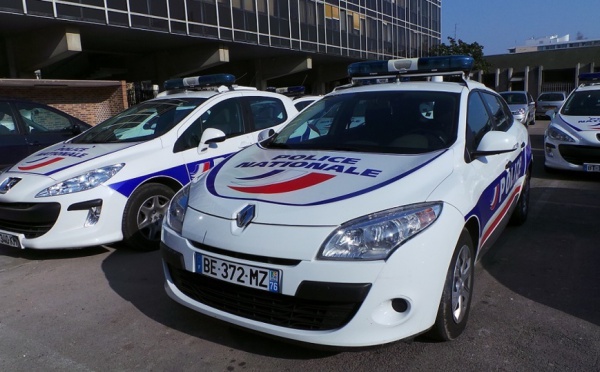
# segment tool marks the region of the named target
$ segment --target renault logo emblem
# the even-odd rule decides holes
[[[21,178],[10,177],[6,179],[0,184],[0,194],[4,194],[6,193],[18,183],[21,179]]]
[[[245,227],[250,224],[250,222],[254,219],[255,215],[255,205],[250,204],[250,205],[245,206],[240,212],[239,211],[236,218],[237,226],[241,228]]]

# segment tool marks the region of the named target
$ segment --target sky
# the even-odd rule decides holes
[[[478,43],[484,47],[483,51],[484,55],[507,54],[509,48],[525,45],[525,41],[532,38],[541,38],[555,35],[562,37],[569,33],[571,41],[575,40],[579,32],[586,39],[600,39],[600,0],[442,0],[442,43],[448,44],[448,37],[459,39],[466,43]]]

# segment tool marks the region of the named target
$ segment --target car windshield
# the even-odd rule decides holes
[[[512,104],[526,104],[527,102],[526,97],[524,94],[520,93],[501,93],[501,95],[506,101],[509,105]]]
[[[538,101],[560,101],[564,100],[564,95],[560,93],[544,93],[539,96]]]
[[[600,116],[600,89],[596,90],[578,91],[572,94],[565,103],[561,111],[561,114],[575,116]]]
[[[446,148],[456,140],[460,94],[455,93],[423,91],[413,91],[391,92],[380,92],[344,93],[323,98],[302,112],[269,141],[263,145],[269,148],[282,148],[324,150],[333,150],[408,154],[423,153]]]
[[[72,143],[77,143],[81,144],[90,143],[111,143],[144,141],[155,138],[165,133],[171,129],[196,108],[207,99],[201,98],[186,98],[184,99],[163,99],[144,102],[128,109],[99,124],[78,136],[73,139]]]

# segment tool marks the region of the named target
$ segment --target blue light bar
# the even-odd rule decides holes
[[[581,81],[591,82],[600,81],[600,73],[581,73],[578,78]]]
[[[273,87],[268,87],[267,86],[266,91],[273,92],[286,95],[299,95],[304,94],[305,90],[305,86],[290,86],[288,87],[283,87],[279,88]]]
[[[363,77],[385,75],[393,75],[411,73],[421,73],[448,72],[461,71],[465,72],[472,70],[475,61],[472,57],[464,55],[455,55],[453,56],[446,56],[428,57],[404,59],[397,59],[385,61],[369,61],[352,63],[348,67],[348,75],[351,77]]]
[[[228,74],[215,74],[211,75],[171,79],[164,82],[164,90],[187,89],[201,87],[222,86],[220,85],[230,86],[234,84],[236,79],[234,75]]]

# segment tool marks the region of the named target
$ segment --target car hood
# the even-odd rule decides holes
[[[255,145],[223,161],[192,186],[189,201],[189,207],[207,214],[231,220],[236,218],[239,212],[249,205],[253,205],[255,210],[254,223],[315,226],[329,225],[334,226],[354,218],[398,206],[426,201],[431,192],[452,172],[452,152],[447,150],[417,155],[407,155],[305,150],[274,150]]]
[[[511,111],[514,111],[520,109],[527,109],[528,105],[526,104],[510,104],[508,105]]]
[[[59,173],[66,172],[70,169],[76,169],[79,165],[122,150],[134,146],[139,143],[99,144],[74,144],[65,142],[52,145],[29,156],[10,168],[8,172],[14,172],[25,173],[55,177]]]
[[[554,117],[553,122],[558,125],[562,125],[570,128],[577,132],[586,131],[596,131],[600,133],[600,116],[568,116],[559,114]]]

